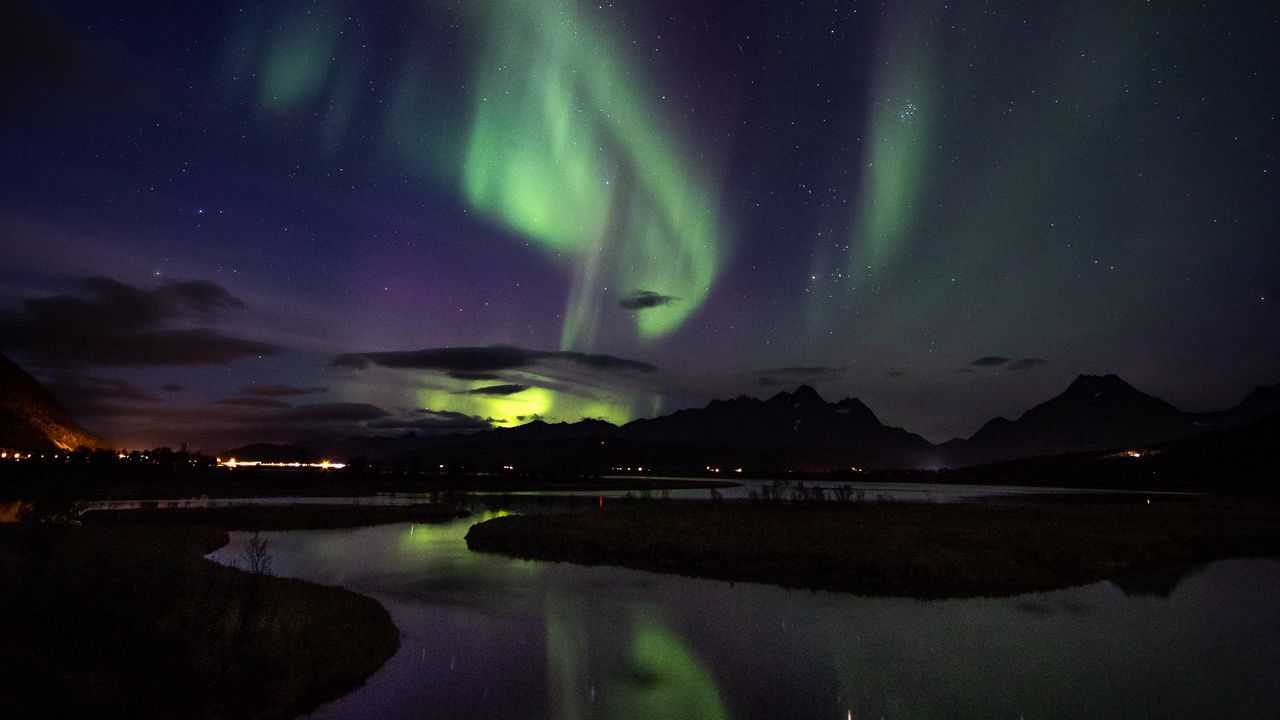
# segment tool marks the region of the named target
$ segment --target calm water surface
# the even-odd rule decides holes
[[[402,649],[360,689],[315,711],[313,718],[638,718],[735,719],[771,718],[1280,718],[1280,561],[1238,560],[1055,592],[1004,599],[921,601],[860,597],[675,577],[630,570],[515,560],[467,551],[463,538],[469,526],[494,512],[443,525],[399,524],[348,530],[267,533],[275,573],[350,588],[375,597],[387,607],[402,633]],[[221,563],[237,559],[248,536],[236,532],[231,544],[210,556]]]
[[[820,487],[829,492],[846,487],[861,501],[962,502],[991,498],[1049,498],[1085,495],[1146,496],[1186,494],[1021,486],[872,482],[850,483],[823,481],[798,482],[768,479],[731,479],[739,485],[716,489],[716,495],[723,499],[748,499],[753,493],[761,494],[768,490],[787,492],[799,487]],[[142,500],[98,500],[82,503],[86,511],[149,508],[206,508],[251,505],[327,504],[334,505],[403,505],[439,501],[441,493],[383,493],[361,496],[217,497],[177,498]],[[708,489],[625,490],[627,484],[644,478],[615,476],[603,478],[606,488],[611,481],[622,489],[501,492],[465,492],[473,498],[554,498],[657,499],[662,498],[704,500],[712,496]],[[662,477],[655,479],[691,480],[687,477]],[[0,521],[4,518],[5,504],[0,502]]]

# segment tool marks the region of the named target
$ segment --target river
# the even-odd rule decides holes
[[[1280,717],[1280,561],[1263,559],[1232,560],[1016,598],[932,601],[864,597],[684,578],[623,569],[516,560],[468,551],[463,538],[470,524],[503,512],[490,510],[445,525],[397,524],[354,529],[265,533],[276,574],[347,587],[375,597],[387,607],[402,633],[402,648],[363,687],[318,709],[311,718],[502,718],[746,720],[758,718],[1267,718]],[[232,542],[209,557],[226,564],[238,559],[248,535],[233,532]]]

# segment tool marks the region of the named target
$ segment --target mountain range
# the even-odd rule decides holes
[[[401,461],[482,464],[487,460],[547,465],[572,461],[583,466],[647,465],[673,471],[695,469],[708,464],[745,465],[757,470],[826,470],[961,467],[1032,457],[1155,445],[1213,431],[1241,427],[1280,410],[1280,385],[1255,389],[1236,407],[1213,413],[1185,413],[1165,401],[1139,391],[1116,375],[1080,375],[1062,393],[1014,419],[994,418],[971,437],[934,445],[915,433],[883,424],[867,406],[855,397],[829,403],[808,385],[764,399],[743,396],[619,426],[597,420],[552,424],[536,421],[521,426],[446,437],[425,437],[316,439],[298,444],[314,455],[346,457],[357,455]]]
[[[1014,419],[994,418],[970,437],[934,445],[915,433],[882,423],[870,408],[854,397],[828,403],[809,385],[763,399],[742,396],[618,426],[598,420],[551,424],[538,420],[513,428],[501,428],[468,434],[314,438],[287,445],[255,444],[227,452],[242,459],[365,458],[404,464],[484,467],[518,463],[522,466],[595,472],[615,467],[645,467],[656,471],[685,472],[711,467],[748,467],[755,471],[824,471],[862,469],[969,467],[1035,457],[1153,446],[1216,431],[1241,428],[1280,411],[1280,385],[1256,388],[1233,408],[1211,413],[1186,413],[1160,399],[1142,392],[1115,375],[1080,375],[1057,397],[1039,404]],[[82,428],[37,380],[0,353],[0,448],[29,451],[109,448],[108,442]]]

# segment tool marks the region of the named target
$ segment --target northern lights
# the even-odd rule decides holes
[[[776,378],[809,377],[827,397],[859,396],[883,419],[939,440],[971,433],[991,416],[1017,414],[1082,373],[1114,373],[1187,409],[1224,407],[1255,386],[1280,381],[1280,259],[1277,10],[1264,2],[1209,9],[1195,3],[789,3],[377,0],[173,7],[23,0],[4,12],[11,54],[3,61],[0,326],[26,330],[0,338],[0,348],[53,386],[87,425],[128,446],[191,443],[219,448],[269,430],[281,441],[302,433],[431,432],[594,417],[617,423],[741,393],[772,394]],[[505,347],[527,352],[496,365],[344,366],[334,359],[357,354]],[[209,283],[231,299],[215,305],[174,293],[184,280]],[[241,390],[258,385],[322,389],[310,395],[257,399]],[[89,307],[115,335],[55,311]],[[128,351],[139,337],[164,340],[164,355]],[[970,364],[987,355],[1035,360],[996,368]],[[49,317],[64,318],[60,337],[35,337]]]
[[[881,265],[890,261],[896,248],[911,234],[921,184],[927,170],[925,163],[930,142],[929,127],[936,109],[933,71],[932,25],[941,13],[939,3],[920,2],[889,9],[880,39],[880,55],[888,59],[878,70],[871,84],[867,125],[872,135],[860,184],[861,191],[854,219],[848,275],[852,278],[865,273],[875,275]]]
[[[574,277],[560,340],[561,349],[592,349],[603,309],[609,307],[626,290],[641,290],[676,297],[679,301],[635,315],[636,329],[643,339],[671,333],[707,296],[717,268],[720,240],[715,215],[716,196],[676,146],[658,112],[646,101],[626,57],[613,49],[622,45],[596,25],[589,12],[571,0],[548,2],[526,1],[489,3],[482,61],[475,82],[477,97],[462,175],[464,194],[472,205],[573,263]]]

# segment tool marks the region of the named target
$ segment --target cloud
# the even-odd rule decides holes
[[[144,405],[120,403],[103,411],[102,416],[112,418],[117,433],[123,437],[144,438],[143,444],[173,444],[198,438],[202,443],[216,443],[228,447],[253,442],[291,442],[314,437],[345,437],[370,434],[376,422],[391,418],[391,414],[376,405],[346,402],[318,403],[293,406],[272,398],[229,398],[233,403],[218,402],[200,407],[177,407],[167,404]]]
[[[1007,368],[1008,370],[1019,371],[1033,369],[1045,365],[1048,361],[1041,358],[1025,358],[1012,362]]]
[[[618,303],[621,308],[632,311],[637,311],[662,306],[677,301],[677,297],[661,294],[646,290],[640,290],[620,299]]]
[[[453,394],[476,395],[486,395],[505,396],[519,393],[529,389],[530,386],[521,384],[504,384],[500,385],[488,386],[463,391],[459,391]]]
[[[450,378],[467,381],[497,381],[503,378],[495,373],[479,372],[455,371],[447,373]]]
[[[215,401],[217,404],[224,405],[247,407],[264,408],[283,408],[292,407],[289,403],[276,399],[261,397],[243,397],[239,398],[228,398]]]
[[[491,418],[482,418],[451,411],[438,411],[427,409],[420,409],[416,418],[391,418],[376,420],[368,423],[369,429],[382,430],[407,430],[424,431],[441,434],[457,432],[466,432],[492,429],[496,422]]]
[[[842,374],[845,368],[840,368],[816,366],[791,366],[756,370],[752,372],[757,376],[760,385],[766,387],[778,385],[792,385],[817,382],[835,379]]]
[[[186,326],[192,322],[209,323],[228,310],[242,309],[243,303],[216,284],[203,281],[168,282],[150,291],[104,277],[87,277],[77,283],[79,294],[27,299],[21,312],[0,314],[0,335],[7,348],[20,352],[31,365],[45,367],[102,366],[187,366],[228,363],[246,357],[278,354],[281,348],[267,343],[224,335],[212,328]]]
[[[455,377],[460,373],[491,373],[496,371],[528,369],[559,361],[597,370],[619,371],[652,372],[658,368],[648,363],[604,354],[594,354],[566,351],[540,351],[505,345],[494,345],[483,347],[452,347],[405,351],[350,353],[338,355],[330,362],[333,367],[364,369],[373,366],[396,369],[432,370],[445,372]]]
[[[162,400],[151,391],[121,379],[88,375],[65,371],[59,371],[44,385],[73,416],[81,418],[109,416],[124,402],[135,408],[138,404],[152,405]]]
[[[163,391],[170,393],[178,393],[184,391],[184,386],[180,384],[174,383],[167,383],[160,386]]]
[[[1014,371],[1022,371],[1037,368],[1048,362],[1041,358],[1024,358],[1017,360],[1002,356],[985,356],[969,362],[970,367],[991,368],[1002,367],[1007,370]]]
[[[299,405],[272,413],[268,417],[274,422],[293,424],[326,423],[345,423],[373,421],[388,417],[389,413],[381,408],[371,404],[346,402],[330,402]]]
[[[327,392],[329,388],[321,387],[315,387],[305,388],[282,384],[268,384],[264,385],[251,385],[241,388],[241,393],[247,396],[263,398],[272,398],[296,396]]]

